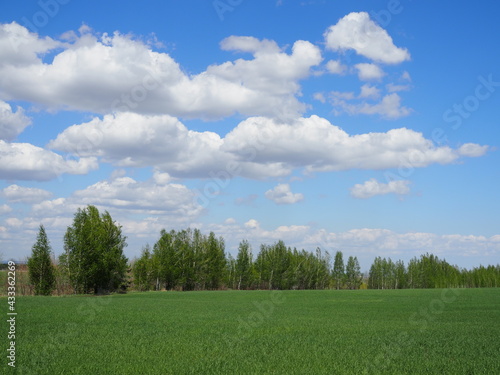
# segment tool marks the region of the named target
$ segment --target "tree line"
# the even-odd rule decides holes
[[[140,257],[129,262],[122,251],[127,244],[120,225],[113,220],[108,212],[100,213],[96,207],[88,206],[75,212],[72,226],[68,226],[64,239],[64,253],[54,263],[52,249],[42,224],[28,262],[29,278],[34,295],[51,295],[55,289],[69,293],[105,293],[130,290],[146,291],[153,290],[215,290],[228,288],[241,290],[256,289],[380,289],[474,287],[500,287],[500,265],[476,268],[468,270],[451,265],[432,254],[427,254],[411,259],[406,266],[402,260],[394,262],[389,258],[376,257],[367,275],[362,274],[357,257],[350,255],[345,263],[342,251],[336,251],[332,261],[330,254],[318,247],[314,253],[287,247],[282,240],[271,245],[262,244],[256,257],[249,242],[244,240],[239,243],[236,258],[226,253],[224,239],[211,232],[207,235],[196,229],[161,231],[159,238],[152,248],[148,244],[143,248]]]

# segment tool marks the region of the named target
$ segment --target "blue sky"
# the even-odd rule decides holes
[[[259,245],[283,239],[288,245],[312,251],[318,246],[332,254],[337,250],[357,256],[366,271],[376,255],[406,260],[429,251],[462,267],[500,263],[499,187],[500,27],[498,20],[500,5],[493,2],[340,1],[141,1],[86,1],[50,0],[0,4],[0,250],[4,259],[28,257],[40,223],[45,225],[56,256],[63,252],[63,235],[76,209],[91,203],[108,212],[122,225],[129,244],[125,253],[131,258],[139,254],[143,244],[155,242],[161,229],[195,227],[224,236],[228,252],[234,254],[239,240],[248,239],[257,253]]]

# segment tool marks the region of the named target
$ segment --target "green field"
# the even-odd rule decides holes
[[[1,373],[34,374],[349,374],[401,374],[405,373],[432,374],[500,374],[500,289],[471,289],[449,290],[432,289],[428,290],[284,291],[155,292],[107,296],[17,297],[16,348],[16,372],[10,370],[6,356],[2,356]],[[4,322],[2,332],[3,353],[7,348],[7,330]],[[4,317],[7,309],[7,299],[3,296],[0,300]]]

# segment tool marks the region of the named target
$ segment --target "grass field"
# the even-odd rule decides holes
[[[10,371],[4,354],[0,373],[35,374],[328,374],[500,374],[500,289],[445,290],[269,291],[173,292],[154,292],[107,296],[17,297],[16,348],[16,372]],[[3,352],[8,348],[6,323],[2,327]],[[7,299],[1,297],[2,311],[7,312]]]

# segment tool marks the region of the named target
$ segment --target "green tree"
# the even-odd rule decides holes
[[[226,267],[225,247],[223,237],[216,238],[214,233],[211,231],[206,241],[207,245],[206,250],[207,272],[207,288],[214,290],[219,289],[224,279],[224,274]]]
[[[154,275],[153,262],[152,256],[149,245],[146,245],[142,251],[141,257],[134,262],[132,269],[134,280],[134,284],[136,288],[141,291],[146,291],[150,290],[153,286],[154,280]]]
[[[371,289],[383,289],[383,262],[381,258],[382,257],[376,257],[370,268],[368,282],[368,287]]]
[[[163,228],[160,233],[160,237],[153,247],[153,261],[156,265],[157,289],[160,289],[161,284],[167,291],[172,289],[177,285],[178,272],[176,264],[177,264],[177,255],[175,252],[174,243],[175,231],[167,232]]]
[[[335,286],[338,291],[342,286],[344,281],[345,274],[344,267],[343,255],[341,251],[337,251],[335,256],[333,270],[333,277],[335,282]]]
[[[350,289],[357,289],[360,287],[362,278],[361,274],[360,267],[357,257],[350,256],[347,262],[345,274],[347,287]]]
[[[86,293],[92,292],[96,294],[104,292],[115,291],[124,285],[127,268],[127,259],[123,253],[123,249],[126,245],[126,237],[122,235],[121,227],[114,222],[107,211],[101,215],[96,207],[90,205],[83,209],[78,209],[74,217],[72,226],[68,227],[64,239],[64,243],[70,279],[75,292]]]
[[[404,263],[402,260],[398,260],[395,264],[395,269],[396,281],[395,288],[398,289],[403,289],[407,287],[407,274]]]
[[[252,256],[251,249],[250,245],[247,240],[243,240],[239,245],[238,252],[235,265],[235,277],[237,284],[238,290],[243,289],[248,289],[251,283],[252,267]]]
[[[32,248],[32,255],[28,260],[29,276],[30,282],[34,287],[34,291],[35,295],[50,295],[55,287],[55,268],[51,260],[51,249],[47,235],[44,226],[40,225],[36,241]]]

